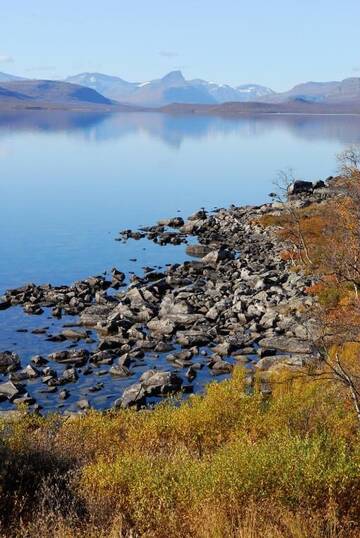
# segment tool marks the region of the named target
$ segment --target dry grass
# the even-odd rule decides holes
[[[250,397],[245,393],[243,370],[237,369],[232,380],[210,385],[204,397],[196,397],[178,407],[166,402],[151,413],[127,411],[103,413],[92,412],[75,420],[63,422],[55,417],[43,418],[25,416],[10,427],[3,425],[2,437],[1,482],[1,511],[4,536],[80,537],[139,536],[159,538],[187,536],[199,538],[212,537],[337,537],[359,535],[360,441],[355,417],[346,396],[331,384],[300,379],[277,378],[272,399],[265,401],[259,392]]]

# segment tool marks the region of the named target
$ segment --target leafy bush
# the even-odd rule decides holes
[[[122,411],[103,413],[93,411],[83,417],[65,421],[56,417],[40,418],[26,416],[11,425],[3,425],[2,446],[8,457],[0,463],[2,497],[13,502],[2,505],[2,519],[6,536],[34,536],[92,536],[206,537],[211,536],[256,536],[324,536],[333,529],[332,537],[359,531],[360,500],[358,493],[360,485],[360,444],[355,415],[344,394],[330,383],[288,378],[284,374],[276,379],[272,398],[265,401],[258,390],[249,396],[244,389],[244,371],[236,368],[232,380],[210,384],[204,397],[196,396],[178,406],[170,400],[151,412]],[[299,535],[299,526],[309,530]]]

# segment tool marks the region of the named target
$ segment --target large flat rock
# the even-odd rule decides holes
[[[312,343],[308,341],[286,336],[280,336],[278,337],[265,338],[259,341],[259,346],[266,349],[273,349],[277,351],[290,353],[301,354],[310,354],[314,352],[314,347]]]

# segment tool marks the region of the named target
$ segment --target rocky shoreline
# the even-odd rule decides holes
[[[109,281],[103,276],[92,277],[72,285],[59,287],[29,285],[7,292],[0,302],[0,310],[20,305],[28,315],[41,315],[45,308],[50,308],[53,316],[59,319],[63,315],[79,316],[79,323],[65,325],[62,332],[52,337],[57,342],[70,343],[70,347],[50,354],[46,357],[35,356],[24,369],[16,352],[0,351],[0,401],[27,404],[39,412],[41,408],[26,384],[36,378],[49,393],[64,401],[75,391],[79,376],[95,374],[128,380],[125,387],[109,404],[114,407],[143,407],[170,393],[188,394],[194,391],[194,383],[200,372],[207,371],[212,376],[228,376],[236,363],[247,367],[247,382],[250,388],[256,371],[266,372],[285,364],[291,368],[303,366],[317,359],[319,354],[314,344],[318,330],[313,314],[315,299],[305,293],[314,281],[300,272],[293,272],[289,263],[279,256],[284,249],[273,228],[262,228],[257,222],[263,214],[280,214],[292,205],[298,207],[327,200],[331,189],[323,182],[299,182],[291,187],[287,202],[223,209],[210,213],[201,209],[185,221],[180,217],[161,220],[157,225],[135,231],[124,230],[118,240],[135,240],[145,237],[162,245],[188,243],[187,252],[196,259],[179,264],[169,265],[165,271],[146,269],[143,276],[133,276],[129,285],[125,287],[125,274],[114,268]],[[77,409],[82,413],[91,406],[86,395],[77,401]],[[102,391],[103,384],[98,382],[89,387],[88,394]],[[167,368],[158,368],[158,357],[165,357]],[[271,390],[264,375],[263,389],[265,393]],[[95,344],[88,350],[82,343]],[[153,366],[147,369],[149,357]]]

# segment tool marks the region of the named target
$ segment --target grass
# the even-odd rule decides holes
[[[170,401],[149,412],[122,411],[103,413],[93,411],[83,417],[64,422],[55,416],[46,418],[24,416],[11,425],[2,424],[1,501],[4,536],[57,536],[80,537],[96,536],[197,537],[247,536],[310,537],[359,536],[360,438],[350,402],[332,383],[278,377],[271,400],[264,399],[258,391],[249,396],[244,389],[244,373],[237,368],[232,379],[219,384],[211,384],[203,397],[197,396],[179,406],[174,406]]]

